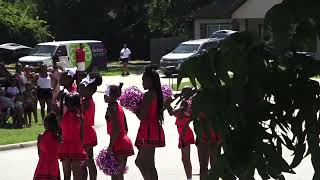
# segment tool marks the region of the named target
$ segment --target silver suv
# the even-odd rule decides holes
[[[160,68],[166,76],[170,76],[174,74],[177,74],[179,69],[180,64],[189,58],[199,55],[199,54],[207,52],[209,49],[218,47],[220,39],[216,38],[211,38],[209,39],[204,39],[192,40],[184,42],[179,45],[170,53],[162,57],[160,61]]]

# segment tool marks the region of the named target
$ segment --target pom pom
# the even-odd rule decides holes
[[[187,105],[187,115],[190,116],[191,116],[192,112],[192,98],[191,98],[186,101]]]
[[[99,153],[96,158],[96,163],[99,168],[105,175],[110,175],[108,176],[123,174],[127,172],[128,168],[129,167],[122,167],[118,161],[112,154],[112,152],[109,152],[106,147],[99,152]]]
[[[164,100],[165,101],[173,96],[172,88],[168,85],[162,85],[161,89],[162,89],[163,96]]]
[[[128,88],[124,90],[124,91],[120,97],[119,99],[120,103],[120,105],[134,113],[136,113],[137,112],[140,105],[142,101],[143,97],[143,92],[139,90],[140,89],[135,86],[132,86]]]

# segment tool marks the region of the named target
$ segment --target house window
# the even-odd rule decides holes
[[[221,30],[230,30],[232,29],[232,25],[230,24],[208,24],[207,27],[207,37],[208,37],[213,33],[216,31]]]

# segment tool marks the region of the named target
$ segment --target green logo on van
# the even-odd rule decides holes
[[[90,46],[86,43],[81,43],[84,45],[86,56],[85,67],[87,68],[91,65],[92,61],[92,52]],[[79,44],[70,44],[69,50],[70,54],[70,59],[73,66],[76,66],[77,65],[76,60],[76,50],[79,46]]]

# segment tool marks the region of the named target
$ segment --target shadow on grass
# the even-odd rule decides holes
[[[39,119],[38,123],[35,123],[33,117],[32,120],[32,126],[27,128],[15,129],[8,128],[6,129],[0,129],[0,145],[12,144],[19,143],[23,142],[34,141],[37,139],[38,135],[44,131],[44,128],[41,119],[41,114],[39,109],[38,112],[38,119]]]

